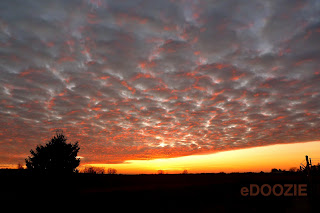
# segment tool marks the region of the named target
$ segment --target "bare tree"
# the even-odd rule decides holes
[[[289,170],[289,172],[297,172],[298,170],[298,168],[296,167],[291,167]]]
[[[182,174],[188,174],[188,170],[183,170]]]
[[[92,174],[96,174],[96,170],[95,172],[94,167],[90,167],[92,166],[88,167],[85,167],[85,170],[84,168],[83,173]]]
[[[113,168],[108,168],[107,173],[108,174],[117,174],[117,170]]]
[[[97,167],[89,166],[90,167],[85,167],[85,170],[84,168],[83,173],[92,174],[103,174],[105,173],[105,169],[101,167]]]
[[[158,175],[162,175],[165,174],[164,170],[158,170],[157,173]]]
[[[20,169],[18,170],[23,169],[24,169],[23,165],[20,163],[17,164],[17,169]]]

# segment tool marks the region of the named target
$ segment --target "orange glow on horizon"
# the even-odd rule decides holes
[[[82,165],[80,169],[86,166],[103,167],[107,170],[107,168],[115,168],[121,174],[152,174],[157,173],[158,170],[163,170],[169,174],[182,173],[183,170],[188,170],[189,173],[213,173],[224,172],[228,173],[235,172],[258,172],[262,171],[266,172],[270,172],[272,168],[287,170],[293,167],[299,168],[300,164],[304,159],[305,155],[307,155],[311,158],[317,158],[320,154],[320,141],[316,141],[310,142],[288,144],[282,144],[259,147],[249,148],[202,155],[195,155],[164,159],[142,160],[128,160],[120,164],[92,164]],[[317,161],[313,161],[313,164],[317,164]]]

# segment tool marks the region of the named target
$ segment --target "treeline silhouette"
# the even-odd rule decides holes
[[[240,189],[244,186],[253,183],[261,185],[268,183],[287,184],[308,183],[308,196],[313,199],[316,207],[320,201],[320,188],[320,175],[313,175],[312,183],[305,174],[320,174],[320,165],[311,167],[309,171],[292,168],[287,171],[279,169],[273,169],[269,172],[253,173],[208,173],[193,174],[185,170],[179,175],[167,175],[167,171],[159,169],[155,175],[113,175],[119,172],[112,168],[105,169],[100,167],[88,166],[80,172],[77,168],[80,164],[80,158],[77,156],[80,148],[78,143],[67,143],[67,139],[63,133],[58,133],[44,145],[38,145],[34,150],[30,150],[31,155],[25,160],[27,169],[20,163],[16,169],[0,169],[0,177],[3,184],[1,191],[0,200],[8,201],[27,200],[29,205],[44,202],[50,202],[54,205],[61,204],[62,200],[72,205],[89,203],[91,205],[97,203],[107,203],[120,209],[125,208],[129,212],[148,212],[156,210],[160,212],[235,212],[244,209],[248,212],[272,212],[276,209],[285,212],[287,207],[298,210],[289,212],[305,212],[304,208],[311,208],[308,200],[298,199],[294,197],[269,197],[261,199],[261,197],[240,197]],[[266,207],[264,199],[269,199]],[[71,175],[55,175],[57,174],[73,174]],[[44,176],[33,174],[45,174]]]
[[[85,168],[82,172],[82,173],[93,174],[110,174],[112,175],[117,174],[117,170],[113,168],[108,168],[107,171],[103,168],[102,167],[98,167],[88,166],[90,167],[85,167]]]
[[[55,136],[52,137],[50,141],[44,145],[38,145],[35,150],[31,149],[30,151],[31,155],[25,161],[27,170],[34,174],[70,174],[74,173],[101,174],[117,174],[117,170],[113,168],[106,169],[101,167],[87,166],[80,172],[77,168],[80,164],[80,159],[77,155],[80,149],[78,142],[72,143],[67,143],[67,139],[63,132],[59,132],[57,131]],[[288,170],[283,170],[274,168],[269,172],[274,173],[297,173],[316,174],[320,174],[320,163],[304,169],[293,167]],[[168,174],[165,170],[158,170],[156,174],[161,175]],[[16,168],[20,170],[24,169],[23,165],[19,163]],[[190,174],[188,170],[184,170],[181,174],[185,175]],[[265,173],[261,171],[260,173]]]

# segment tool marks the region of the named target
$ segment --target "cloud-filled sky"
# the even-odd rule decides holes
[[[273,1],[259,0],[255,1],[167,0],[133,0],[123,1],[90,0],[26,1],[4,0],[0,2],[0,163],[22,163],[31,148],[50,139],[57,128],[65,130],[70,142],[79,141],[84,163],[119,163],[126,160],[162,158],[190,155],[274,144],[320,140],[320,1]]]

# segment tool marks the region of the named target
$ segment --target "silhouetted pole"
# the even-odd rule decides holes
[[[308,155],[306,155],[306,165],[307,175],[310,179],[310,165]]]
[[[306,154],[306,158],[307,168],[306,166],[307,171],[308,191],[308,196],[312,196],[310,195],[313,193],[312,188],[313,190],[312,184],[311,169],[310,165],[312,165],[311,162],[311,157],[309,160],[307,155]]]

